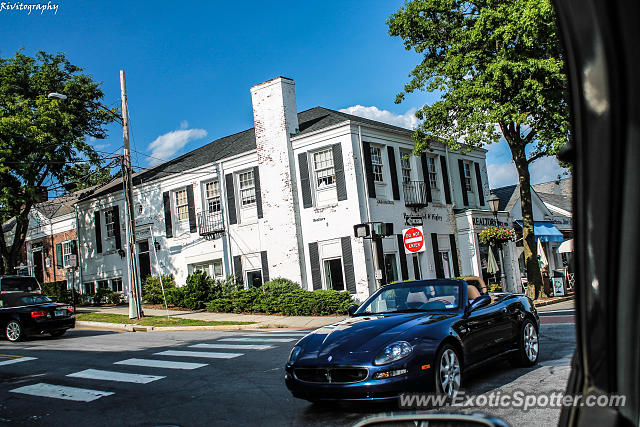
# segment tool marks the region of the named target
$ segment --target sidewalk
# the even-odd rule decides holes
[[[203,311],[196,312],[175,310],[169,310],[170,317],[178,317],[197,320],[212,321],[229,321],[256,322],[256,323],[245,325],[239,325],[217,326],[211,327],[205,326],[153,328],[157,330],[200,329],[250,329],[275,328],[316,329],[343,320],[347,316],[286,316],[251,314],[219,313],[214,313]],[[77,313],[88,313],[92,312],[103,313],[120,314],[127,315],[129,312],[127,306],[111,306],[107,307],[77,307]],[[164,310],[143,308],[144,314],[148,316],[166,316],[168,311]],[[84,322],[80,321],[76,324],[83,326],[97,326],[95,322]]]

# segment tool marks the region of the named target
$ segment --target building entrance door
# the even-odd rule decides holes
[[[39,283],[44,283],[44,276],[43,255],[41,247],[39,250],[33,252],[34,274]]]
[[[149,248],[149,244],[148,240],[138,242],[138,255],[140,278],[142,283],[147,277],[151,275],[150,255]]]

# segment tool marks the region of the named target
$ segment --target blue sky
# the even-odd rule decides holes
[[[117,1],[105,2],[56,0],[49,3],[58,6],[57,13],[0,9],[0,57],[10,57],[21,47],[28,56],[39,50],[65,53],[71,62],[84,68],[95,80],[103,82],[104,105],[120,106],[119,69],[126,70],[133,149],[142,154],[134,153],[132,162],[141,167],[182,154],[220,137],[253,127],[250,86],[280,75],[295,79],[298,111],[319,106],[335,109],[349,109],[352,113],[407,126],[415,123],[412,113],[423,104],[433,102],[435,95],[420,93],[411,95],[400,105],[394,104],[395,95],[401,90],[409,72],[419,60],[419,55],[404,50],[401,40],[389,36],[385,22],[404,2],[395,0],[266,2]],[[507,146],[503,143],[491,146],[487,157],[491,184],[495,187],[517,182]],[[554,179],[560,171],[554,158],[539,160],[532,167],[532,182],[541,182]],[[110,126],[108,139],[92,142],[98,151],[111,152],[122,147],[122,134],[118,124]]]

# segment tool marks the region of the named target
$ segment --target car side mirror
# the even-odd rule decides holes
[[[350,305],[348,308],[348,314],[351,318],[359,307],[356,305]]]
[[[470,303],[469,303],[467,307],[466,312],[468,314],[478,309],[486,306],[490,304],[491,302],[491,298],[489,295],[485,294],[477,297]]]

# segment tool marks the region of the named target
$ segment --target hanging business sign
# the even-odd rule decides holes
[[[406,254],[416,253],[425,251],[424,238],[423,230],[421,226],[417,226],[403,230],[403,240]]]

